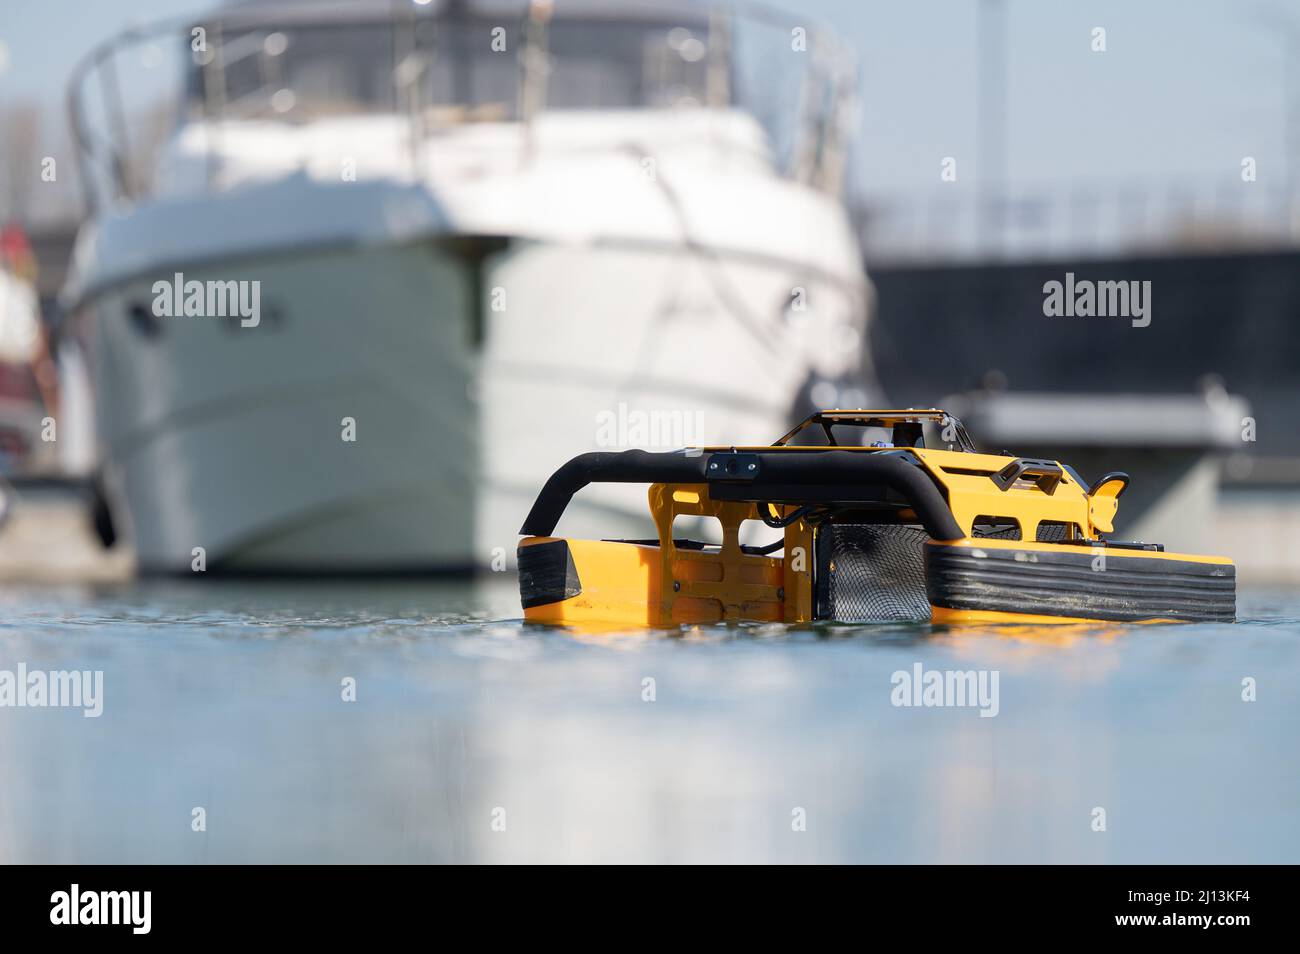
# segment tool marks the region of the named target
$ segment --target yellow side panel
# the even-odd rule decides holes
[[[524,609],[525,620],[562,624],[597,623],[632,626],[668,626],[715,623],[720,621],[805,622],[813,619],[812,567],[813,563],[812,529],[800,519],[784,529],[784,557],[774,557],[744,552],[738,540],[741,523],[760,518],[753,503],[711,501],[705,486],[656,484],[649,489],[650,507],[662,545],[658,547],[606,541],[566,540],[581,590],[575,597]],[[681,513],[716,517],[722,528],[723,542],[720,548],[701,550],[677,548],[672,541],[672,520]],[[526,538],[519,546],[554,542],[556,538]],[[795,508],[781,507],[782,514]]]
[[[583,624],[595,622],[641,626],[661,625],[658,615],[659,565],[657,548],[599,541],[567,540],[582,591],[569,599],[524,609],[524,618],[529,621],[565,624]],[[522,541],[521,546],[550,542],[557,538],[537,537]]]

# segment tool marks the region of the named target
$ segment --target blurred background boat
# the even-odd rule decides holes
[[[130,31],[94,50],[73,79],[69,101],[92,212],[81,230],[61,302],[69,316],[65,346],[82,348],[93,384],[97,431],[97,485],[144,571],[190,571],[195,547],[204,547],[209,572],[395,572],[466,569],[513,557],[518,527],[537,487],[561,460],[584,449],[754,439],[780,432],[813,386],[862,379],[861,345],[871,293],[840,194],[847,116],[856,82],[849,59],[816,34],[817,56],[798,57],[808,74],[775,82],[763,43],[790,46],[791,28],[763,10],[731,11],[678,3],[239,3],[197,22]],[[259,321],[157,316],[154,283],[260,282]],[[573,532],[594,515],[606,532],[642,532],[642,494],[621,487],[585,500]],[[184,82],[170,119],[153,90],[132,92],[123,65],[172,56]]]

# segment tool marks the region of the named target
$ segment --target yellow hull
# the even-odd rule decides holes
[[[784,446],[800,428],[773,447],[708,448],[663,454],[634,451],[580,455],[547,481],[525,523],[519,551],[521,601],[528,621],[584,626],[665,627],[737,621],[801,623],[817,620],[927,620],[942,624],[1049,624],[1232,621],[1235,616],[1235,567],[1227,557],[1168,553],[1155,544],[1106,541],[1128,476],[1110,472],[1086,488],[1075,471],[1055,461],[976,453],[957,421],[958,451],[925,448],[921,426],[953,424],[941,411],[826,411],[807,420],[826,430],[826,446]],[[645,482],[657,535],[649,541],[564,540],[550,535],[573,494],[592,481]],[[713,518],[723,530],[718,547],[672,538],[678,516]],[[846,447],[833,440],[832,426],[893,427],[893,444]],[[740,529],[746,521],[760,521],[783,535],[765,548],[741,546]]]

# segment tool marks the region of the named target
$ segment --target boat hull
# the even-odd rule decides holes
[[[176,265],[163,275],[144,275],[94,299],[90,345],[105,483],[113,509],[145,572],[305,573],[398,573],[512,568],[520,524],[537,485],[571,447],[620,448],[652,440],[665,449],[741,433],[757,438],[783,429],[811,366],[791,357],[797,329],[779,307],[795,281],[795,266],[721,254],[704,266],[682,246],[583,245],[520,240],[479,264],[463,257],[453,239],[276,253],[261,260]],[[262,313],[256,327],[243,327],[238,318],[150,317],[154,281],[178,272],[188,281],[259,281]],[[566,532],[645,533],[645,490],[610,486],[592,494],[566,516]],[[860,288],[803,278],[815,300],[838,321],[852,321]],[[716,285],[721,272],[739,299],[723,298]]]
[[[140,312],[152,299],[148,277],[98,299],[91,345],[101,455],[115,519],[123,523],[143,572],[285,572],[458,570],[468,567],[474,522],[465,505],[476,485],[477,433],[465,413],[472,370],[465,320],[469,291],[467,272],[455,257],[430,246],[327,250],[274,259],[177,268],[187,280],[260,281],[262,314],[256,327],[242,327],[238,318],[174,317],[143,324]]]

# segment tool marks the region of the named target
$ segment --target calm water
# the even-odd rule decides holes
[[[105,711],[95,720],[74,709],[0,708],[0,860],[21,862],[450,861],[863,861],[1296,862],[1300,853],[1300,596],[1292,591],[1246,590],[1239,601],[1241,624],[945,631],[927,626],[717,627],[682,634],[576,635],[522,625],[512,584],[239,584],[203,581],[102,589],[5,589],[0,592],[0,668],[103,670]],[[891,705],[891,675],[920,663],[927,669],[997,670],[1000,711],[990,719],[969,708],[907,708]],[[1241,701],[1245,677],[1257,680],[1257,702]],[[193,808],[206,811],[206,832],[192,831]],[[356,679],[356,702],[341,699],[346,677]],[[1106,831],[1091,830],[1096,807],[1105,808]],[[645,679],[654,679],[654,702],[643,700]]]

